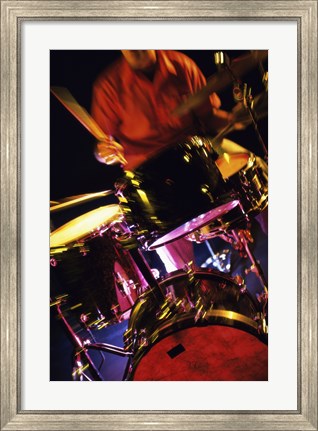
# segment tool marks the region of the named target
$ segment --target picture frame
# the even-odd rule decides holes
[[[255,3],[247,1],[101,1],[88,2],[82,1],[31,1],[1,1],[1,100],[2,104],[1,141],[1,430],[66,430],[71,429],[118,430],[133,429],[144,430],[167,429],[171,430],[238,429],[317,430],[317,198],[317,1],[262,1]],[[21,204],[22,200],[21,175],[21,110],[20,77],[21,23],[25,20],[80,20],[86,18],[92,20],[109,19],[115,21],[136,20],[161,21],[165,20],[179,22],[185,20],[250,20],[254,21],[271,20],[297,22],[298,36],[298,138],[297,150],[298,170],[298,209],[298,313],[298,408],[294,411],[213,411],[209,412],[155,411],[93,411],[85,412],[61,411],[25,411],[21,409],[21,336],[22,330],[21,305]]]

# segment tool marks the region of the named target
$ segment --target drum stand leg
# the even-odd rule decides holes
[[[215,267],[221,272],[229,272],[230,268],[229,258],[227,261],[227,255],[229,255],[229,251],[228,250],[224,250],[221,252],[217,254],[215,254],[208,240],[205,240],[204,242],[207,248],[210,253],[211,257],[210,257],[200,266],[205,267],[206,267],[208,263],[212,263],[213,267]],[[224,256],[224,259],[220,260],[219,256],[220,255]],[[224,265],[224,261],[225,259],[225,263]]]
[[[59,299],[55,302],[51,302],[51,306],[55,306],[59,317],[62,320],[71,336],[75,344],[76,348],[77,351],[76,356],[78,356],[79,352],[83,353],[86,358],[87,361],[91,368],[92,373],[94,376],[96,380],[103,380],[103,377],[94,364],[94,363],[84,346],[84,344],[81,338],[76,334],[64,315],[62,311],[60,306],[61,304],[61,300]]]
[[[267,281],[261,266],[251,251],[249,246],[247,236],[252,241],[251,232],[247,231],[241,229],[239,230],[232,230],[231,233],[234,238],[236,243],[239,243],[244,249],[252,264],[250,268],[245,270],[245,275],[253,271],[260,281],[263,287],[263,291],[261,294],[257,294],[256,297],[262,308],[263,325],[263,329],[264,333],[267,333],[267,329],[265,321],[265,317],[267,314],[266,310],[268,299],[268,288]]]
[[[241,229],[237,230],[232,230],[232,234],[237,243],[241,243],[243,247],[252,264],[250,268],[244,271],[247,275],[250,272],[254,272],[255,274],[259,279],[263,287],[266,294],[268,290],[267,281],[261,266],[250,249],[247,237],[245,230]],[[251,235],[249,231],[248,236],[251,237]]]

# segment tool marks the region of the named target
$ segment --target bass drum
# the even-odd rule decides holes
[[[200,270],[193,273],[178,271],[170,274],[159,284],[166,296],[166,301],[160,306],[155,304],[150,291],[140,297],[133,308],[128,328],[125,334],[125,349],[132,351],[132,360],[125,380],[147,381],[268,381],[268,359],[267,336],[258,305],[246,289],[224,274],[209,270]]]

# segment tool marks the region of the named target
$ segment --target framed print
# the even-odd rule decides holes
[[[1,141],[1,429],[112,429],[117,430],[132,429],[317,429],[317,100],[317,2],[279,2],[161,1],[32,2],[1,1],[1,96],[2,106]],[[268,299],[269,319],[268,366],[265,379],[225,379],[181,379],[175,383],[154,378],[138,382],[113,378],[95,382],[81,366],[83,343],[77,356],[72,380],[63,377],[58,366],[67,352],[54,350],[48,302],[52,292],[52,272],[60,260],[61,245],[65,245],[65,237],[52,246],[52,232],[71,235],[75,220],[58,222],[52,210],[83,199],[92,202],[101,196],[92,196],[91,191],[102,190],[107,200],[112,194],[111,187],[97,189],[99,184],[89,184],[82,166],[92,164],[91,179],[99,168],[90,158],[93,154],[92,135],[98,138],[104,134],[81,108],[86,102],[72,100],[92,95],[84,71],[93,76],[104,64],[100,58],[107,55],[114,59],[120,50],[177,50],[199,61],[213,56],[215,52],[244,55],[254,51],[268,53],[268,75],[262,74],[268,84],[268,162],[269,172]],[[99,222],[88,209],[78,217],[88,223],[75,240],[82,240]],[[102,216],[113,226],[118,207],[110,199]],[[185,337],[171,353],[171,357],[178,357],[191,336],[188,326]],[[65,319],[59,298],[55,295],[51,303]],[[178,225],[168,218],[170,234],[178,235]],[[147,281],[156,293],[154,277],[145,270]],[[253,176],[248,188],[262,183],[262,178]],[[77,128],[88,133],[82,143],[76,132]],[[84,324],[92,309],[79,313]],[[92,302],[101,305],[105,298],[95,297]],[[95,291],[84,287],[92,298]],[[69,196],[65,201],[57,201],[60,196]],[[141,266],[144,260],[133,254]],[[159,353],[155,353],[153,362],[159,361]],[[121,93],[121,104],[128,102]],[[108,305],[111,317],[116,313]],[[182,154],[184,160],[194,155]],[[173,284],[180,275],[173,274]],[[51,273],[48,264],[48,253],[51,261]],[[81,295],[74,307],[84,299]],[[96,242],[89,240],[93,250]],[[70,93],[60,90],[67,86]],[[194,278],[203,278],[194,272]]]

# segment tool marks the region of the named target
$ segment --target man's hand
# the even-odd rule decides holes
[[[97,142],[95,150],[95,156],[97,160],[108,165],[118,164],[126,165],[127,162],[124,156],[124,149],[122,145],[117,142],[111,137],[109,137]]]

